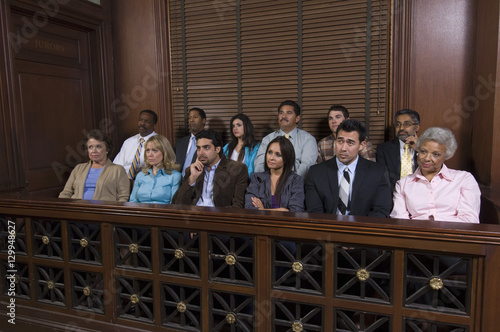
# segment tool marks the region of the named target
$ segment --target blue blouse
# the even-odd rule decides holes
[[[137,174],[132,192],[130,196],[130,202],[151,203],[166,204],[170,204],[174,195],[178,189],[180,185],[182,177],[180,172],[173,170],[172,174],[168,174],[162,169],[157,172],[156,176],[153,176],[152,169],[149,169],[147,174],[141,171]]]
[[[258,150],[260,146],[260,143],[257,143],[251,151],[249,147],[245,147],[245,154],[244,163],[247,167],[249,176],[254,172],[254,161],[257,155]],[[229,144],[226,144],[223,148],[223,152],[226,157],[229,158],[232,156],[228,156],[228,150]]]
[[[84,186],[83,197],[81,198],[88,200],[92,200],[94,195],[97,181],[103,169],[103,167],[96,169],[91,167],[87,175],[87,177]]]

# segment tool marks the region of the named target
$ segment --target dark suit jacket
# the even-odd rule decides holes
[[[242,163],[227,159],[223,156],[218,166],[215,171],[213,189],[213,199],[216,207],[233,207],[244,208],[245,193],[248,183],[248,171],[246,165]],[[202,193],[204,183],[205,169],[199,176],[194,186],[189,185],[188,180],[190,173],[190,168],[186,168],[185,176],[183,181],[173,199],[173,204],[196,205]]]
[[[176,158],[176,163],[178,163],[181,167],[182,168],[184,164],[191,135],[191,134],[187,136],[185,136],[176,140],[175,148]],[[194,159],[190,162],[193,163],[197,158],[197,152],[195,151],[193,158]]]
[[[350,215],[385,217],[389,217],[392,207],[392,192],[390,186],[386,167],[360,157],[356,168],[352,191],[350,211]],[[325,213],[336,214],[338,203],[338,198],[339,190],[337,173],[338,169],[336,162],[337,158],[333,158],[325,162],[312,166],[309,171],[308,178],[306,182],[306,212]]]
[[[401,159],[399,139],[396,139],[382,143],[383,144],[378,145],[376,153],[376,159],[377,163],[384,164],[387,168],[389,173],[389,177],[392,189],[394,190],[396,182],[400,179],[401,167]],[[414,172],[418,166],[417,163],[416,153],[413,158],[413,164],[412,171]]]

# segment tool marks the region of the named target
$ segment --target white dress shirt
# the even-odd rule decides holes
[[[147,136],[143,137],[139,134],[135,135],[125,140],[119,152],[115,158],[114,157],[113,163],[123,166],[127,174],[131,166],[140,142],[141,136],[145,140],[141,151],[140,162],[140,168],[145,167],[144,154],[146,147],[145,142],[151,137],[158,134],[154,131]]]

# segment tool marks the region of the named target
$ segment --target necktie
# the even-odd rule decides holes
[[[339,190],[339,194],[338,209],[341,214],[344,215],[346,214],[347,208],[349,205],[349,198],[350,182],[350,178],[347,166],[344,170],[343,176],[341,180]]]
[[[196,150],[196,138],[193,136],[191,136],[190,142],[188,150],[183,167],[182,174],[183,177],[185,173],[185,169],[189,167],[191,165],[194,154]]]
[[[290,135],[288,134],[283,135],[286,137],[284,138],[290,139]]]
[[[401,167],[400,178],[402,178],[413,173],[412,170],[412,164],[410,152],[410,146],[409,144],[405,144],[404,148],[404,152],[402,156],[401,163]]]
[[[128,173],[128,177],[133,181],[140,167],[140,159],[142,147],[145,140],[141,136],[139,144],[137,149],[131,166]]]

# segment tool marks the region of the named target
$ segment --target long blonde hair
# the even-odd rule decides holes
[[[163,159],[159,168],[163,168],[167,174],[171,174],[173,170],[180,171],[180,165],[176,163],[176,157],[173,149],[170,143],[167,138],[162,135],[154,135],[147,140],[145,144],[146,149],[150,142],[156,148],[163,153]],[[145,160],[146,166],[142,170],[146,175],[153,166],[149,164],[149,162],[145,156]]]

